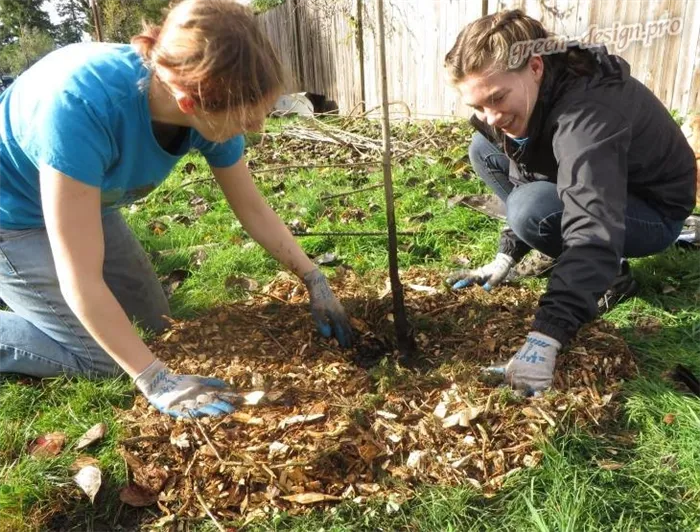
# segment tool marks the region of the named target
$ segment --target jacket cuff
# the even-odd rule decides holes
[[[532,330],[536,331],[551,337],[561,343],[562,347],[565,347],[577,333],[577,331],[571,331],[570,327],[562,326],[559,325],[550,321],[546,321],[540,318],[536,318],[533,323]]]

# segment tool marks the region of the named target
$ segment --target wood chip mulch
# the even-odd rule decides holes
[[[284,274],[246,300],[192,321],[174,322],[171,329],[151,344],[154,352],[178,372],[214,376],[227,380],[242,397],[236,413],[217,419],[175,420],[157,412],[139,395],[132,409],[120,413],[127,437],[119,443],[130,471],[131,483],[121,499],[133,505],[158,505],[167,519],[205,516],[207,509],[217,519],[251,518],[283,510],[294,513],[347,500],[361,503],[370,497],[380,497],[398,506],[420,485],[468,483],[488,497],[495,493],[509,476],[522,469],[536,466],[542,457],[539,442],[571,425],[591,430],[616,422],[620,384],[637,372],[633,356],[622,337],[609,325],[599,321],[587,326],[559,358],[553,391],[541,397],[524,399],[479,379],[479,367],[506,360],[517,351],[529,330],[538,296],[521,287],[502,287],[489,294],[478,288],[456,294],[445,291],[437,273],[409,270],[403,274],[406,303],[418,351],[411,364],[401,364],[393,348],[392,302],[384,279],[357,279],[352,271],[341,270],[332,284],[351,315],[357,341],[351,350],[340,349],[334,341],[320,338],[311,320],[305,290],[296,279]]]

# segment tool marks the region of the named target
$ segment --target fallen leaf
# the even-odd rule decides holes
[[[230,415],[230,419],[236,422],[249,425],[263,425],[264,421],[262,418],[256,417],[244,412],[236,412]]]
[[[148,224],[148,228],[156,235],[161,235],[165,233],[168,227],[164,222],[157,220],[153,220]]]
[[[120,501],[133,507],[143,507],[152,505],[156,503],[158,498],[158,494],[151,493],[138,486],[132,484],[123,488],[119,494]]]
[[[69,468],[72,472],[77,472],[87,466],[93,465],[94,466],[99,466],[99,460],[91,456],[87,455],[79,455],[73,463]]]
[[[416,291],[425,293],[429,295],[434,295],[438,293],[439,292],[436,288],[428,286],[413,284],[408,284],[407,286],[412,289]]]
[[[320,502],[333,501],[339,501],[343,499],[337,496],[329,495],[323,493],[309,492],[307,493],[302,493],[285,496],[280,497],[281,499],[302,504],[312,504]]]
[[[318,265],[329,265],[334,263],[338,260],[337,256],[333,253],[328,252],[314,258],[313,262]]]
[[[78,472],[73,478],[78,485],[88,496],[91,502],[94,503],[94,499],[100,488],[102,478],[100,469],[93,465],[87,465],[78,471]]]
[[[76,450],[80,450],[103,438],[106,432],[107,428],[106,423],[97,423],[86,432],[78,441],[76,445]]]
[[[376,414],[381,417],[389,420],[393,420],[397,419],[398,416],[394,413],[382,410],[377,410]]]
[[[225,284],[226,288],[230,289],[239,288],[249,292],[258,290],[259,284],[256,280],[250,278],[244,277],[235,276],[231,276],[226,279]]]
[[[53,432],[37,437],[29,446],[29,452],[32,456],[39,457],[46,457],[57,456],[61,451],[65,443],[66,437],[64,433],[60,432]]]
[[[673,423],[675,419],[675,415],[671,413],[667,413],[663,418],[663,422],[668,425],[669,425]]]
[[[618,470],[624,467],[624,464],[619,463],[617,462],[606,460],[600,460],[598,461],[597,462],[599,467],[602,469],[610,471]]]

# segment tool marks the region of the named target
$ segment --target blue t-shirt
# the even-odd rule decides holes
[[[191,149],[199,150],[212,167],[227,167],[240,160],[244,145],[242,135],[221,143],[209,142],[190,127],[177,155],[170,154],[159,145],[153,133],[148,97],[148,88],[151,77],[140,56],[131,45],[100,43],[80,43],[61,48],[49,54],[21,75],[9,89],[0,94],[0,229],[20,229],[44,226],[39,187],[39,168],[45,164],[81,182],[100,188],[103,212],[128,204],[150,192],[165,179],[179,159]]]

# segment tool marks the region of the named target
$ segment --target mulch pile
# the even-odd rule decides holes
[[[370,497],[383,497],[389,505],[400,505],[419,485],[468,483],[488,496],[496,492],[508,476],[523,468],[535,467],[542,457],[537,442],[571,423],[592,429],[615,420],[619,410],[617,395],[621,382],[636,373],[636,364],[623,339],[608,325],[599,321],[587,327],[558,363],[554,391],[537,398],[523,399],[479,379],[478,367],[507,359],[520,347],[529,329],[537,299],[530,290],[505,286],[489,294],[477,288],[456,294],[443,291],[439,275],[410,270],[403,275],[406,302],[417,348],[416,357],[402,365],[393,349],[392,299],[384,279],[372,283],[342,269],[333,282],[335,291],[349,310],[357,337],[354,349],[344,350],[317,334],[309,314],[305,288],[285,273],[245,301],[215,311],[197,320],[174,323],[172,329],[151,344],[153,351],[179,373],[214,375],[229,382],[241,395],[241,405],[235,414],[215,419],[175,420],[154,411],[140,395],[133,408],[121,414],[127,437],[120,445],[131,473],[131,484],[121,498],[133,505],[156,504],[165,514],[164,520],[203,516],[208,509],[217,520],[259,516],[277,510],[300,512],[311,507],[346,500],[363,501]]]

